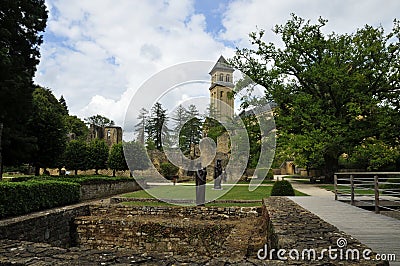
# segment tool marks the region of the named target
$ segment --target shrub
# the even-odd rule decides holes
[[[292,186],[289,181],[283,180],[281,181],[276,181],[273,186],[271,192],[271,196],[294,196],[295,194],[294,190]]]
[[[21,182],[30,180],[35,178],[35,176],[19,176],[17,177],[13,177],[11,180],[10,178],[10,182]]]
[[[34,177],[36,176],[31,176],[24,178],[14,178],[10,181],[15,182],[20,182],[29,180],[34,181],[47,181],[45,180],[61,181],[81,184],[82,185],[94,184],[109,183],[113,183],[126,181],[137,180],[143,178],[141,177],[114,177],[97,175],[95,176],[90,176],[81,175],[77,176],[40,176]]]
[[[0,183],[0,218],[19,215],[50,208],[76,203],[79,201],[80,195],[80,184],[50,180],[41,181],[33,180],[32,181],[18,182],[4,182]]]
[[[160,164],[160,170],[162,175],[166,178],[171,178],[176,175],[177,175],[179,168],[173,164],[169,162],[165,162]]]

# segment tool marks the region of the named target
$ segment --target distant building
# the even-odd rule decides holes
[[[102,127],[91,124],[89,129],[89,133],[88,140],[90,141],[94,139],[103,139],[107,144],[110,147],[115,144],[121,143],[122,141],[122,128],[117,126],[112,126]]]

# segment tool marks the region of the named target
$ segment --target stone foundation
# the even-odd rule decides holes
[[[265,232],[260,231],[262,220],[260,207],[231,207],[227,208],[213,207],[146,207],[110,206],[100,205],[91,207],[90,216],[76,218],[79,247],[104,250],[123,250],[128,249],[152,255],[203,257],[229,257],[236,260],[241,260],[248,257],[249,253],[253,253],[261,247],[265,241]]]
[[[342,237],[347,240],[346,248],[363,250],[367,247],[298,205],[286,197],[271,197],[264,200],[262,207],[176,207],[172,206],[154,207],[125,206],[121,205],[77,205],[0,221],[0,265],[129,265],[133,264],[154,265],[273,265],[386,265],[375,261],[311,260],[277,260],[276,253],[273,260],[257,259],[257,252],[267,244],[268,248],[291,250],[315,249],[319,252],[324,248],[337,248],[337,239]]]

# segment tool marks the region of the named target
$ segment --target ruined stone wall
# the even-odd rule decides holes
[[[115,249],[128,249],[151,254],[197,256],[235,256],[242,259],[249,250],[249,241],[253,236],[253,244],[258,242],[258,248],[262,246],[260,241],[254,241],[254,236],[250,233],[256,229],[256,220],[261,218],[261,207],[256,207],[172,207],[168,206],[158,207],[146,207],[115,205],[91,206],[91,216],[79,217],[76,221],[79,247],[104,250]]]
[[[121,217],[141,215],[152,215],[156,216],[163,215],[167,215],[172,218],[181,217],[186,217],[205,220],[226,219],[235,219],[249,217],[256,217],[261,216],[262,211],[262,207],[198,207],[194,206],[190,207],[170,206],[135,206],[113,205],[92,205],[90,208],[90,212],[92,216],[101,216],[105,215],[109,216],[116,216]]]
[[[118,194],[126,193],[135,191],[143,189],[136,181],[132,180],[133,181],[119,181],[103,183],[85,184],[81,185],[80,192],[80,200],[83,201],[93,199],[102,198]]]
[[[47,243],[59,247],[68,247],[76,243],[76,227],[74,223],[75,218],[79,216],[89,215],[89,208],[87,204],[78,204],[71,206],[39,212],[17,217],[3,220],[0,221],[0,239],[21,240],[35,242]]]

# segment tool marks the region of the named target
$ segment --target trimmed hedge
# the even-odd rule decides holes
[[[55,207],[62,206],[79,202],[80,194],[80,185],[75,183],[51,180],[40,181],[35,180],[20,182],[0,182],[0,218],[2,218],[19,215]]]
[[[97,184],[111,183],[127,181],[134,180],[132,177],[124,177],[94,176],[72,176],[70,177],[46,177],[46,179],[51,180],[58,180],[68,182],[77,183],[82,185]]]
[[[276,181],[273,186],[271,192],[271,196],[295,196],[295,193],[293,188],[291,184],[287,180],[284,180],[280,181]]]
[[[127,181],[134,180],[133,177],[121,177],[99,176],[35,176],[28,176],[26,177],[22,177],[14,178],[10,181],[14,182],[18,182],[30,180],[41,181],[50,180],[57,181],[61,181],[82,184],[92,184],[107,183],[111,183]],[[139,179],[135,176],[135,180]]]

